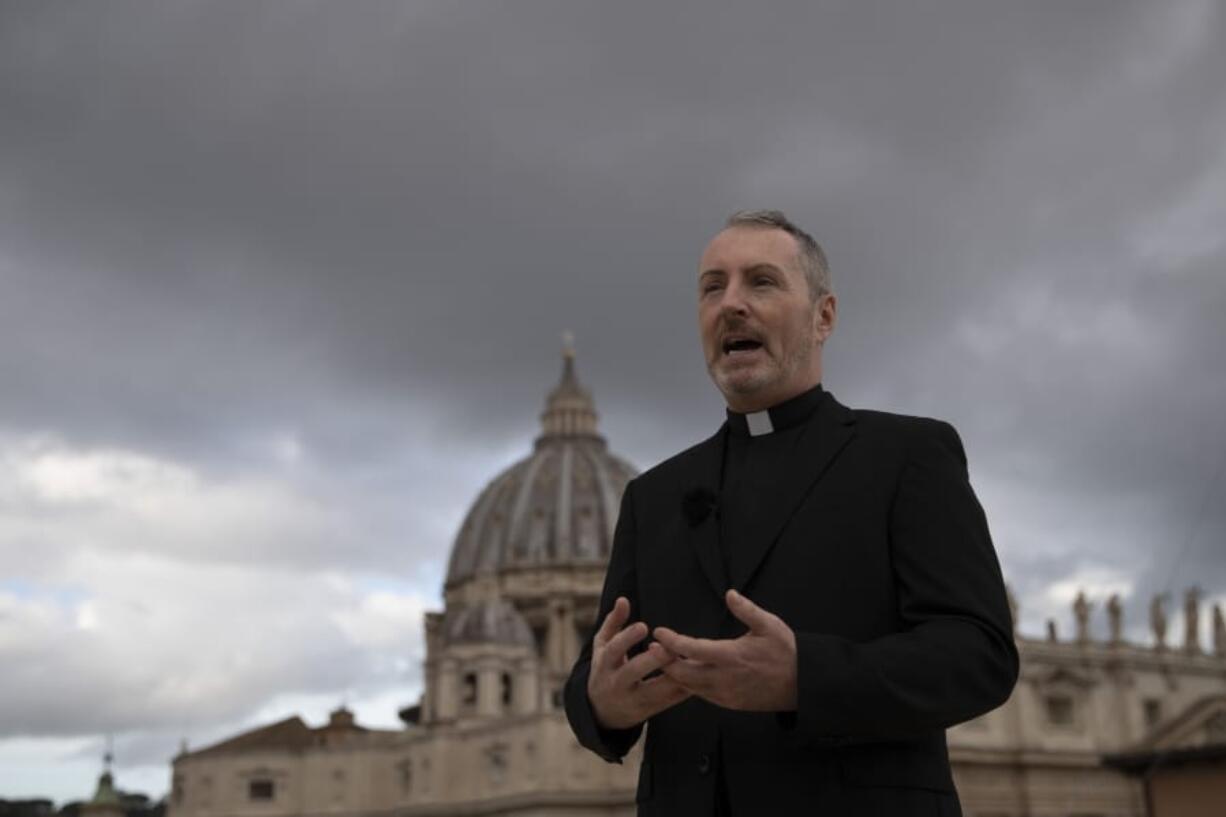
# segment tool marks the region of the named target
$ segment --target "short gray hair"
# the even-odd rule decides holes
[[[833,292],[830,271],[826,256],[822,248],[812,236],[789,220],[782,211],[770,209],[738,211],[729,216],[725,224],[725,228],[740,227],[757,227],[779,229],[791,235],[797,241],[799,265],[806,278],[811,300],[815,302],[823,295]]]

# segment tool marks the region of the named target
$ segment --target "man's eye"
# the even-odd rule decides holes
[[[701,289],[702,294],[708,294],[712,292],[716,291],[721,288],[721,285],[717,283],[707,283]]]
[[[756,278],[754,282],[755,286],[774,286],[774,280],[769,277],[764,276]]]

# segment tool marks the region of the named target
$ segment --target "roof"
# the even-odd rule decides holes
[[[187,754],[193,756],[242,753],[269,750],[294,751],[306,748],[313,744],[313,731],[299,716],[293,716],[280,721],[245,732],[216,744]]]
[[[325,744],[338,736],[368,733],[372,731],[355,723],[350,711],[343,707],[331,713],[329,724],[315,728],[309,727],[299,716],[293,716],[266,726],[256,728],[202,749],[186,753],[179,757],[193,757],[273,751],[294,753]]]

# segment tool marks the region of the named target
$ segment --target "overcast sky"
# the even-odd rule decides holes
[[[959,428],[1025,632],[1039,635],[1048,616],[1070,632],[1069,601],[1080,586],[1100,605],[1111,591],[1123,594],[1132,637],[1143,641],[1149,595],[1199,583],[1210,602],[1226,600],[1226,12],[1218,2],[949,3],[777,3],[713,12],[711,3],[126,3],[0,2],[0,732],[0,796],[89,796],[107,733],[114,734],[118,785],[160,796],[181,738],[195,746],[297,712],[315,723],[343,700],[369,725],[387,724],[420,693],[421,612],[438,608],[449,545],[469,504],[488,480],[529,451],[545,395],[560,373],[560,333],[575,331],[580,379],[593,391],[611,447],[643,469],[713,432],[724,409],[704,370],[696,332],[696,263],[702,247],[732,209],[779,206],[818,237],[831,257],[841,322],[827,348],[825,385],[846,405],[944,417]]]

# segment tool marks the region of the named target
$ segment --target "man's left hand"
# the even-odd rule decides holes
[[[795,634],[781,618],[759,607],[735,590],[728,590],[725,601],[733,615],[748,627],[748,632],[736,639],[711,640],[687,637],[665,627],[654,629],[655,640],[679,659],[662,667],[661,671],[694,694],[724,708],[747,711],[794,711],[797,706],[797,663]]]

